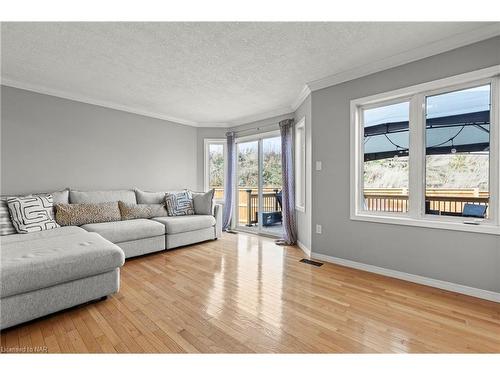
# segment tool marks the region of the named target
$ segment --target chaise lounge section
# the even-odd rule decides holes
[[[1,262],[0,307],[1,329],[6,328],[64,309],[115,293],[119,288],[119,269],[124,263],[125,258],[122,250],[116,245],[94,233],[89,233],[78,227],[62,227],[50,230],[25,234],[16,234],[2,237]]]

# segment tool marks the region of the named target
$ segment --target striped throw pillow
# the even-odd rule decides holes
[[[17,232],[11,221],[10,215],[7,203],[8,196],[3,196],[1,197],[0,198],[0,236],[10,235],[12,234],[16,234]]]

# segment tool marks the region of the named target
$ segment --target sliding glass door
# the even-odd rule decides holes
[[[237,194],[236,201],[237,207],[236,211],[237,221],[237,225],[240,227],[244,226],[255,231],[258,222],[257,211],[258,213],[259,162],[259,141],[249,141],[243,142],[237,144]]]
[[[237,225],[239,229],[260,233],[281,236],[282,232],[281,191],[282,186],[281,169],[281,141],[279,135],[274,132],[251,137],[247,137],[237,140],[237,149],[236,214]]]

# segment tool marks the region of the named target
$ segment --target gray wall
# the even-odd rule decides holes
[[[312,234],[312,247],[314,252],[451,282],[493,291],[500,292],[500,236],[394,225],[351,221],[349,217],[350,175],[349,125],[350,121],[349,104],[352,99],[387,91],[495,65],[500,63],[500,37],[488,40],[338,85],[312,92],[312,132],[313,160],[323,160],[323,171],[313,171],[312,189],[313,203],[313,224],[323,224],[323,235]]]
[[[185,188],[196,188],[197,178],[197,129],[192,127],[55,97],[2,86],[1,91],[1,186],[2,194],[25,193],[48,191],[69,187],[77,189],[106,189],[138,187],[144,189],[159,190]]]
[[[306,195],[305,210],[304,212],[296,211],[298,232],[298,241],[309,250],[311,249],[311,239],[312,201],[311,191],[312,187],[312,145],[311,128],[312,124],[311,107],[311,95],[309,95],[295,112],[294,117],[297,124],[302,118],[305,118],[306,162],[306,172],[305,191]]]

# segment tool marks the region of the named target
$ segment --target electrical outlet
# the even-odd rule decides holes
[[[322,226],[318,224],[316,226],[316,234],[322,234]]]

